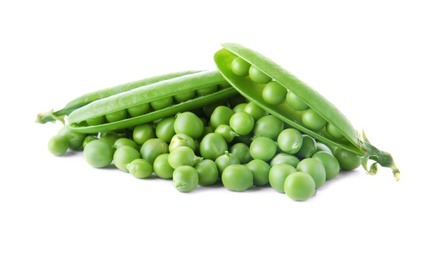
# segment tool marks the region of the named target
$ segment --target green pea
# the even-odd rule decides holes
[[[240,103],[233,107],[233,112],[235,113],[239,112],[243,112],[246,106],[247,106],[247,102],[245,103]]]
[[[236,74],[238,76],[245,76],[249,75],[249,72],[250,64],[241,58],[239,57],[235,57],[231,65],[231,69],[235,75]]]
[[[192,166],[199,160],[192,149],[186,146],[182,146],[175,149],[169,154],[168,158],[168,162],[172,168],[176,169],[180,166],[186,165],[188,166]]]
[[[332,155],[333,154],[330,148],[325,144],[320,142],[316,142],[316,145],[317,151],[324,151]]]
[[[54,135],[56,136],[51,137],[48,143],[48,148],[49,152],[56,156],[60,156],[66,153],[69,147],[69,143],[68,139],[64,136],[60,135]]]
[[[196,94],[194,90],[190,91],[179,94],[174,95],[174,97],[173,97],[176,102],[179,103],[189,100],[195,97]]]
[[[146,103],[135,106],[132,106],[128,108],[127,109],[128,114],[132,117],[134,117],[142,115],[148,113],[150,110],[150,105],[149,103]]]
[[[329,123],[326,128],[327,132],[333,137],[337,139],[339,139],[343,137],[342,133],[333,125]]]
[[[342,148],[339,148],[335,149],[334,154],[335,157],[338,161],[342,170],[351,170],[355,169],[359,167],[361,163],[361,157],[347,150],[341,149]]]
[[[325,168],[323,164],[320,160],[313,158],[307,158],[305,159],[304,159],[298,164],[296,169],[303,172],[307,173],[314,179],[316,187],[316,189],[320,187],[325,183],[326,179],[326,172]]]
[[[137,158],[140,158],[140,154],[138,150],[130,146],[119,146],[115,151],[113,157],[113,161],[115,166],[119,169],[125,172],[129,172],[128,171],[127,165]]]
[[[152,176],[153,170],[153,168],[151,164],[147,161],[141,158],[136,158],[138,159],[135,159],[130,163],[126,166],[129,173],[133,176],[139,179],[144,179],[148,178]]]
[[[98,140],[98,138],[97,137],[92,135],[89,135],[85,137],[82,144],[82,146],[84,149],[86,145],[90,142],[94,140]]]
[[[181,166],[175,169],[172,176],[174,185],[177,190],[181,192],[190,192],[195,189],[198,185],[199,179],[197,170],[190,166]]]
[[[273,166],[279,164],[288,164],[296,168],[296,167],[300,161],[296,156],[287,154],[285,153],[277,153],[270,162],[270,165]]]
[[[298,152],[301,148],[303,145],[303,135],[297,130],[293,128],[289,128],[285,129],[281,132],[280,133],[277,138],[277,143],[281,151],[285,152],[289,154],[294,154]]]
[[[86,145],[83,151],[84,156],[87,163],[96,168],[101,168],[106,167],[112,163],[114,150],[112,146],[108,143],[101,140],[95,140],[93,141],[92,141]]]
[[[313,154],[312,158],[314,158],[322,162],[326,172],[326,179],[328,180],[332,179],[337,176],[340,170],[340,166],[338,160],[331,154],[327,152],[323,151],[319,151],[314,154]]]
[[[265,86],[262,92],[262,96],[265,102],[266,101],[268,104],[273,105],[278,105],[282,103],[285,99],[287,93],[287,89],[275,81],[271,81]]]
[[[272,115],[266,115],[257,120],[255,124],[253,132],[255,137],[264,136],[262,137],[267,137],[271,139],[276,140],[279,135],[284,128],[284,124],[283,121]]]
[[[141,145],[151,138],[155,138],[156,137],[155,130],[152,123],[147,123],[136,126],[133,130],[133,139],[137,144]]]
[[[163,119],[156,125],[155,132],[156,137],[168,143],[170,142],[172,138],[175,134],[174,125],[176,119],[174,118],[176,117],[168,117]]]
[[[152,164],[157,157],[161,154],[168,153],[168,144],[164,141],[160,139],[156,138],[152,138],[148,140],[141,146],[140,150],[141,158],[145,159],[146,160],[150,163]]]
[[[228,152],[225,152],[224,154],[216,158],[215,163],[220,174],[222,174],[222,173],[227,166],[234,164],[240,164],[240,161],[237,156]]]
[[[212,185],[216,183],[219,177],[219,174],[218,169],[216,164],[213,160],[207,159],[197,162],[194,166],[198,173],[199,181],[199,185],[206,186]]]
[[[197,96],[203,96],[211,94],[217,92],[218,88],[217,84],[212,86],[201,88],[196,90]]]
[[[168,160],[169,154],[168,154],[164,153],[166,154],[161,154],[158,156],[156,158],[153,163],[153,170],[155,174],[159,177],[163,179],[171,179],[173,175],[174,169],[169,165]]]
[[[127,118],[128,114],[126,109],[122,109],[111,113],[106,114],[105,117],[107,122],[116,122],[124,119]]]
[[[171,139],[169,146],[169,151],[170,153],[175,149],[181,146],[186,146],[191,148],[191,149],[195,151],[197,146],[195,139],[185,134],[175,134]]]
[[[275,142],[271,139],[266,137],[258,137],[254,139],[250,145],[250,153],[253,159],[260,159],[266,161],[270,160],[273,158],[277,151],[277,146]]]
[[[244,112],[245,112],[252,116],[254,120],[255,121],[259,120],[262,117],[267,115],[268,113],[254,102],[248,102],[246,106],[244,108]]]
[[[327,121],[322,117],[314,110],[310,108],[303,113],[302,117],[302,121],[303,125],[310,129],[314,131],[319,131],[323,129],[327,123]]]
[[[168,107],[174,104],[174,100],[172,96],[169,96],[167,97],[155,100],[150,102],[150,106],[156,111],[156,110],[160,110]]]
[[[286,96],[286,102],[294,109],[298,111],[302,111],[308,108],[308,105],[300,99],[297,95],[290,91],[289,91]]]
[[[224,138],[220,135],[216,133],[210,133],[205,136],[204,136],[199,145],[199,148],[200,154],[203,158],[208,159],[214,160],[226,152],[228,148],[228,146]]]
[[[101,115],[101,116],[90,118],[86,120],[87,124],[91,126],[95,125],[99,125],[105,123],[106,121],[106,119],[104,115]]]
[[[109,132],[105,133],[101,133],[99,139],[100,140],[106,143],[112,147],[113,147],[115,142],[120,138],[120,135],[116,133],[112,132]]]
[[[309,174],[302,172],[294,172],[287,177],[284,182],[284,193],[290,198],[294,200],[300,201],[304,201],[310,198],[315,194],[316,190],[316,186],[313,178]]]
[[[220,135],[224,138],[227,143],[230,143],[234,138],[238,136],[239,135],[235,132],[233,130],[230,126],[225,124],[220,124],[222,125],[217,126],[214,132]]]
[[[229,124],[233,130],[234,131],[238,134],[241,135],[246,135],[250,133],[253,129],[254,125],[254,118],[249,114],[245,112],[237,112],[232,115],[230,119]]]
[[[121,137],[115,141],[114,146],[113,144],[114,149],[117,149],[122,146],[129,146],[137,150],[139,148],[136,142],[128,138],[122,137]]]
[[[265,84],[271,81],[271,78],[254,66],[252,64],[249,69],[249,76],[251,80],[257,83],[264,84]]]
[[[251,161],[252,159],[252,157],[250,153],[250,149],[248,145],[244,143],[238,142],[240,143],[235,143],[235,144],[231,146],[229,150],[231,154],[235,155],[239,160],[241,164],[245,164]]]
[[[244,165],[237,164],[234,164],[227,166],[224,170],[221,177],[223,185],[229,190],[234,191],[238,191],[238,192],[247,190],[251,187],[253,186],[253,175],[251,171]]]
[[[262,160],[258,159],[254,159],[246,164],[246,167],[252,172],[253,176],[253,183],[257,186],[263,186],[269,183],[269,172],[271,168],[269,164],[266,162]]]
[[[174,129],[176,133],[180,133],[185,134],[195,139],[199,138],[202,134],[204,129],[204,124],[200,118],[193,113],[191,112],[185,112],[178,114],[178,115],[174,123]]]
[[[284,193],[284,183],[287,176],[294,172],[296,172],[296,170],[293,166],[286,164],[277,164],[272,166],[269,172],[269,183],[272,188],[278,192],[283,193]]]
[[[302,136],[302,145],[300,149],[295,155],[302,158],[308,158],[310,157],[316,152],[317,148],[315,139],[308,135],[304,134]]]
[[[72,130],[69,125],[65,125],[59,130],[58,135],[65,136],[67,139],[69,144],[68,145],[70,149],[75,150],[81,150],[82,148],[83,141],[86,136],[86,134],[79,133]]]
[[[229,123],[229,121],[234,112],[233,113],[232,109],[226,106],[221,105],[221,106],[216,107],[212,114],[211,115],[210,120],[210,124],[215,128],[222,124],[224,125],[228,125]]]

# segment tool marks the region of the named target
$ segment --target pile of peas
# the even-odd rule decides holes
[[[120,170],[140,179],[155,177],[172,180],[176,189],[182,192],[190,192],[200,186],[208,186],[220,183],[229,190],[238,192],[248,190],[255,186],[270,186],[280,193],[284,193],[294,200],[306,200],[312,197],[324,183],[338,175],[341,170],[350,170],[360,166],[360,158],[354,154],[338,148],[331,148],[317,141],[312,137],[286,125],[283,121],[265,111],[254,102],[250,102],[241,96],[237,95],[226,100],[196,110],[179,113],[173,116],[118,131],[98,133],[93,135],[73,132],[67,124],[48,143],[49,152],[58,156],[63,155],[68,149],[82,150],[87,163],[93,167],[99,168],[108,167],[112,164]],[[253,75],[252,68],[248,68],[249,75]]]

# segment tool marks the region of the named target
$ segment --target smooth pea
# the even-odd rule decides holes
[[[175,134],[171,139],[169,146],[169,151],[170,153],[175,149],[181,146],[186,146],[191,148],[191,149],[195,151],[197,147],[196,140],[191,137],[185,134]]]
[[[254,125],[254,118],[249,114],[243,111],[244,112],[237,112],[232,115],[230,119],[229,124],[233,130],[234,131],[238,134],[241,135],[246,135],[250,133],[253,129]]]
[[[174,123],[174,129],[176,133],[180,133],[185,134],[195,139],[199,138],[202,134],[204,129],[204,125],[201,119],[193,113],[191,112],[184,112],[178,114],[176,119]]]
[[[250,64],[241,58],[239,57],[237,57],[233,60],[231,68],[234,74],[235,74],[238,76],[245,76],[249,75]]]
[[[298,152],[297,151],[296,156],[303,158],[308,158],[310,157],[316,152],[317,148],[315,139],[308,135],[304,134],[302,136],[302,145]]]
[[[189,166],[193,166],[199,159],[195,154],[193,150],[190,148],[186,146],[182,146],[175,149],[169,154],[168,158],[168,162],[172,168],[176,169],[180,166],[186,165]]]
[[[222,105],[215,108],[215,109],[211,115],[210,120],[210,124],[215,128],[222,124],[224,125],[228,125],[229,123],[229,121],[234,112],[233,112],[231,108],[230,108],[226,106]]]
[[[296,168],[296,167],[300,161],[296,156],[284,153],[277,153],[270,162],[270,165],[273,166],[279,164],[288,164]]]
[[[247,190],[251,187],[253,186],[253,175],[251,171],[244,165],[237,164],[234,164],[227,166],[224,170],[221,177],[223,185],[229,190],[233,191],[237,191],[239,192]]]
[[[168,97],[163,98],[151,101],[150,104],[153,110],[160,110],[170,106],[174,103],[174,100],[172,96],[168,96]]]
[[[56,156],[60,156],[66,153],[69,147],[69,143],[68,139],[64,136],[60,135],[54,135],[56,136],[51,137],[48,143],[48,148],[49,152]]]
[[[249,146],[244,143],[242,143],[238,142],[240,143],[235,143],[235,144],[231,146],[229,150],[231,154],[234,154],[239,160],[241,164],[245,164],[249,162],[253,159],[250,153],[250,149]]]
[[[283,193],[284,193],[284,182],[287,177],[287,176],[296,171],[295,167],[292,166],[287,164],[277,164],[272,166],[269,172],[269,183],[272,188],[278,192]]]
[[[136,158],[138,159],[135,159],[130,163],[126,166],[129,173],[133,176],[139,179],[144,179],[148,178],[152,175],[153,171],[153,167],[152,166],[148,161],[141,158]]]
[[[134,141],[128,138],[122,137],[121,137],[115,141],[114,146],[113,144],[114,149],[117,149],[122,146],[129,146],[137,150],[138,148],[139,150],[138,144]]]
[[[105,117],[106,121],[109,122],[116,122],[124,119],[127,118],[128,114],[126,109],[122,109],[111,113],[106,114]]]
[[[218,169],[216,164],[213,160],[207,159],[197,162],[194,166],[198,173],[199,181],[199,185],[206,186],[212,185],[216,183],[219,177],[219,174]]]
[[[323,164],[320,160],[313,158],[307,158],[305,159],[304,159],[298,164],[296,169],[303,172],[307,173],[314,179],[316,187],[316,189],[320,187],[325,183],[326,179],[326,172],[325,168]]]
[[[255,122],[261,118],[262,117],[267,115],[268,113],[262,108],[254,102],[248,102],[244,108],[244,112],[245,112],[252,116]]]
[[[141,145],[151,138],[155,138],[156,137],[155,130],[152,123],[147,123],[136,126],[133,130],[133,139],[137,144]]]
[[[266,162],[262,160],[258,159],[254,159],[246,164],[246,167],[252,172],[253,176],[253,183],[257,186],[263,186],[269,183],[269,172],[271,168],[269,164]]]
[[[271,81],[265,86],[262,92],[262,96],[263,98],[268,104],[273,105],[278,105],[284,102],[287,93],[287,89],[275,81]]]
[[[171,179],[173,175],[174,169],[169,165],[168,160],[169,154],[165,153],[166,154],[161,154],[158,156],[156,158],[153,163],[153,170],[155,174],[159,177],[163,179]]]
[[[152,138],[148,140],[141,146],[140,150],[141,158],[145,159],[146,160],[150,163],[152,164],[157,157],[161,154],[168,153],[168,144],[164,141],[160,139],[156,138]]]
[[[203,158],[208,159],[215,160],[220,156],[225,153],[228,149],[228,146],[224,138],[220,135],[216,133],[210,133],[205,136],[204,136],[199,145],[199,148],[200,154]]]
[[[290,91],[289,91],[286,96],[286,102],[294,109],[298,111],[302,111],[307,109],[308,107],[308,105],[304,102],[294,93]]]
[[[222,173],[227,166],[235,164],[240,164],[240,161],[237,156],[228,152],[225,152],[224,154],[216,158],[215,163],[220,174],[222,174]]]
[[[271,139],[276,140],[279,135],[284,128],[284,122],[272,115],[266,115],[257,120],[255,124],[253,132],[255,137],[264,136],[262,137],[267,137]]]
[[[130,146],[121,146],[116,149],[113,156],[113,161],[115,166],[119,169],[125,172],[129,172],[128,171],[127,165],[133,161],[134,160],[140,158],[140,154],[138,150]]]
[[[273,158],[277,151],[277,146],[275,142],[271,139],[267,137],[257,137],[251,142],[250,147],[250,153],[253,159],[260,159],[265,161],[269,161]]]
[[[199,180],[197,170],[190,166],[188,166],[184,165],[179,167],[174,170],[172,178],[173,178],[173,181],[175,188],[181,192],[190,192],[196,188],[197,188]]]
[[[323,151],[319,151],[314,154],[313,154],[312,158],[314,158],[320,161],[324,166],[326,173],[326,180],[328,180],[332,179],[337,176],[340,170],[340,166],[338,160],[331,154],[327,152]]]
[[[85,159],[87,163],[96,168],[101,168],[106,167],[112,163],[114,150],[112,146],[108,143],[101,140],[95,140],[93,141],[92,141],[86,145],[83,151]]]
[[[252,64],[249,69],[249,76],[251,80],[257,83],[264,84],[265,84],[271,81],[271,78],[254,66]]]
[[[277,143],[280,149],[281,150],[286,153],[290,154],[294,154],[298,152],[301,148],[303,145],[303,135],[297,130],[293,128],[288,128],[280,132],[280,133],[277,138]]]
[[[150,105],[149,103],[146,103],[135,106],[132,106],[128,108],[127,109],[128,114],[132,117],[134,117],[142,115],[148,113],[150,110]],[[99,124],[101,124],[100,122]],[[97,125],[96,123],[95,125]]]
[[[70,149],[75,150],[81,150],[82,148],[83,141],[86,136],[86,134],[78,133],[72,130],[69,125],[65,125],[59,130],[58,135],[65,136],[67,139],[69,144],[68,145]]]
[[[315,194],[316,190],[316,185],[313,178],[308,174],[304,172],[294,172],[287,177],[284,182],[284,193],[290,198],[297,201],[302,201],[306,200],[310,198]]]
[[[338,161],[340,165],[341,170],[345,170],[349,171],[355,169],[359,167],[361,163],[361,157],[344,149],[338,148],[334,150],[334,155],[335,157]]]
[[[310,129],[314,131],[319,131],[323,129],[327,123],[327,121],[318,113],[313,109],[309,108],[303,113],[302,117],[302,121],[303,125]]]
[[[239,135],[235,132],[233,130],[230,126],[225,124],[220,124],[222,125],[217,126],[214,132],[215,133],[220,135],[224,138],[227,143],[230,143],[234,138],[238,136]]]
[[[172,137],[176,134],[174,129],[175,117],[168,117],[163,119],[156,125],[155,129],[155,133],[156,137],[168,143],[171,141]]]

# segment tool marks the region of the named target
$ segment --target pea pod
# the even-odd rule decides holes
[[[161,109],[151,111],[142,115],[127,118],[113,122],[102,123],[95,125],[87,125],[87,120],[126,109],[136,106],[149,103],[189,92],[209,87],[226,83],[226,81],[218,71],[204,71],[167,80],[148,85],[143,88],[139,88],[98,100],[91,103],[72,112],[68,117],[71,129],[76,132],[87,133],[92,133],[118,130],[153,121],[182,112],[206,106],[208,104],[225,99],[236,94],[236,90],[230,86],[221,89],[213,93],[197,97],[171,105]]]
[[[152,84],[157,82],[174,78],[181,76],[196,73],[200,71],[178,71],[180,72],[175,72],[151,77],[135,81],[130,82],[112,87],[107,88],[88,93],[78,97],[74,99],[67,103],[64,107],[60,109],[55,111],[51,110],[43,113],[39,113],[36,120],[36,123],[41,123],[43,124],[49,122],[60,121],[64,123],[64,117],[68,115],[75,110],[88,104],[94,101],[127,91],[140,87]]]
[[[399,180],[400,173],[393,160],[391,154],[380,150],[371,144],[363,132],[362,137],[355,129],[347,118],[330,102],[315,90],[269,59],[258,53],[241,45],[233,43],[224,43],[222,49],[215,53],[214,58],[218,68],[222,74],[227,80],[237,91],[248,99],[256,103],[270,113],[284,121],[288,125],[321,141],[332,147],[340,147],[356,154],[362,157],[362,165],[368,173],[373,174],[377,173],[377,163],[382,166],[391,168],[396,179]],[[290,92],[297,96],[309,109],[303,111],[293,106],[285,101],[274,105],[264,97],[264,89],[268,82],[277,82],[282,87],[286,89],[284,92]],[[310,128],[306,125],[305,112],[310,109],[313,114],[320,116],[320,122],[327,121],[326,126]],[[240,68],[248,66],[250,74],[253,70],[259,72],[261,76],[257,81]],[[234,72],[232,67],[237,57],[246,66],[242,66]],[[328,125],[333,126],[336,131],[335,138],[328,130]],[[368,171],[368,163],[369,159],[375,161]]]

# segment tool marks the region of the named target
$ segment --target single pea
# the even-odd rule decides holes
[[[191,149],[195,151],[197,147],[197,143],[196,143],[195,139],[185,134],[175,134],[172,138],[169,145],[169,152],[171,152],[175,149],[181,146],[186,146],[191,148]]]
[[[196,90],[197,96],[203,96],[208,95],[214,93],[218,91],[218,87],[217,85],[213,85],[213,86],[206,87],[199,89]]]
[[[294,154],[298,152],[301,148],[303,144],[303,135],[297,130],[293,128],[289,128],[285,129],[281,132],[280,133],[277,138],[277,143],[281,151],[282,151],[289,154]]]
[[[335,157],[338,161],[340,165],[341,170],[352,170],[358,168],[361,164],[361,157],[347,150],[341,148],[337,148],[336,150],[335,148],[334,155]]]
[[[247,144],[239,142],[240,143],[235,143],[235,144],[231,146],[229,150],[231,154],[235,155],[239,160],[241,164],[245,164],[249,162],[253,159],[250,153],[250,148]]]
[[[105,115],[106,121],[109,122],[115,122],[126,119],[128,115],[127,111],[126,109],[122,109]]]
[[[246,167],[252,172],[253,176],[253,183],[257,186],[263,186],[269,183],[269,172],[271,168],[269,164],[266,162],[262,160],[258,159],[254,159],[246,164]]]
[[[163,119],[156,125],[155,132],[156,137],[168,143],[170,142],[172,138],[175,134],[174,125],[175,119],[176,121],[175,117],[168,117]]]
[[[270,165],[273,166],[279,164],[288,164],[296,168],[296,167],[300,161],[296,156],[284,153],[277,153],[270,162]]]
[[[168,154],[164,153],[166,154],[161,154],[158,156],[156,158],[153,163],[153,170],[155,174],[159,177],[163,179],[171,179],[173,175],[174,169],[169,165],[168,160],[169,154]]]
[[[192,112],[182,112],[184,113],[179,113],[174,123],[174,129],[176,133],[182,133],[190,136],[191,137],[195,139],[199,138],[202,134],[204,129],[204,124],[202,120]]]
[[[120,135],[118,133],[112,132],[104,132],[106,133],[101,133],[99,139],[100,140],[104,142],[105,142],[112,147],[113,147],[115,142],[120,138]]]
[[[135,127],[133,130],[133,139],[137,144],[141,145],[151,138],[155,138],[156,137],[155,130],[152,123],[145,123]]]
[[[82,144],[82,146],[84,149],[86,145],[90,142],[94,140],[98,140],[99,139],[95,136],[93,135],[89,135],[85,137]]]
[[[115,141],[114,146],[113,144],[114,149],[117,149],[122,146],[129,146],[137,150],[139,149],[138,144],[134,141],[131,139],[123,137],[121,137]]]
[[[308,105],[300,99],[297,95],[290,91],[289,91],[286,96],[286,102],[294,109],[298,111],[300,111],[304,110],[308,108]]]
[[[234,164],[240,164],[240,161],[237,156],[228,152],[226,152],[223,154],[216,158],[215,163],[220,174],[222,174],[222,173],[227,166]]]
[[[133,161],[134,160],[140,158],[140,154],[138,150],[132,147],[128,146],[119,146],[115,151],[113,157],[113,161],[115,166],[119,169],[125,172],[129,172],[128,171],[127,165]]]
[[[332,179],[337,176],[340,170],[340,166],[338,160],[331,154],[327,152],[323,151],[319,151],[314,154],[313,154],[312,158],[314,158],[320,161],[324,166],[326,173],[326,180],[328,180]]]
[[[55,135],[51,137],[48,143],[48,149],[50,153],[56,156],[60,156],[66,153],[69,147],[69,143],[68,139],[64,136],[60,135]]]
[[[84,156],[87,163],[96,168],[101,168],[106,167],[111,164],[111,163],[113,159],[113,155],[114,151],[113,146],[108,143],[101,140],[95,140],[93,141],[92,141],[86,145],[83,151]]]
[[[303,125],[311,130],[315,131],[319,131],[323,129],[327,123],[327,121],[322,117],[314,110],[310,108],[309,108],[303,113],[302,117],[302,121]]]
[[[267,75],[254,66],[252,64],[249,69],[249,76],[251,80],[257,83],[264,84],[265,84],[271,81],[271,78]]]
[[[153,171],[153,168],[151,164],[147,161],[141,158],[136,158],[138,159],[135,159],[130,163],[126,166],[129,173],[133,176],[137,178],[142,179],[148,178],[152,175]]]
[[[92,126],[96,125],[100,125],[106,122],[106,119],[104,115],[100,115],[102,116],[99,116],[87,119],[86,121],[88,125]]]
[[[231,127],[237,134],[242,135],[246,135],[250,133],[253,129],[254,125],[254,118],[249,114],[243,111],[244,112],[238,112],[233,114],[230,119],[229,124]]]
[[[68,147],[73,150],[80,150],[82,149],[83,141],[86,136],[86,134],[80,133],[78,133],[72,130],[69,125],[65,125],[59,130],[58,135],[64,136],[67,138],[68,142]]]
[[[316,152],[317,148],[315,139],[308,135],[304,134],[302,136],[302,145],[300,149],[295,155],[302,158],[308,158],[310,157]]]
[[[316,146],[317,150],[315,151],[324,151],[332,155],[333,153],[329,147],[323,143],[319,142],[316,141]]]
[[[294,172],[287,177],[284,182],[284,193],[290,198],[297,201],[302,201],[306,200],[310,198],[314,195],[316,191],[316,187],[315,183],[313,179],[309,174],[302,172]]]
[[[242,76],[243,77],[249,75],[249,72],[250,64],[246,61],[239,57],[235,57],[231,65],[231,69],[234,74],[238,76]]]
[[[243,112],[246,106],[247,106],[247,102],[245,103],[240,103],[234,106],[233,108],[233,112],[235,113],[239,112]]]
[[[234,191],[244,191],[248,189],[253,186],[253,175],[251,171],[244,165],[237,164],[234,164],[227,166],[224,170],[221,177],[223,185],[229,190]]]
[[[298,164],[296,169],[303,172],[308,173],[314,180],[316,185],[316,189],[320,187],[325,183],[326,179],[326,172],[325,168],[323,164],[320,160],[313,158],[307,158],[305,159],[304,159]]]
[[[276,117],[272,115],[266,115],[257,120],[254,127],[254,136],[257,137],[261,136],[270,138],[271,139],[276,140],[279,135],[284,128],[284,122]]]
[[[142,115],[148,113],[150,110],[150,105],[149,103],[146,103],[135,106],[132,106],[128,108],[127,109],[128,114],[132,117],[134,117]]]
[[[275,81],[271,81],[265,86],[262,92],[262,96],[265,102],[266,102],[271,105],[278,105],[282,103],[285,100],[287,92],[287,89]]]
[[[245,112],[252,116],[255,122],[256,121],[258,120],[262,117],[267,115],[268,113],[262,108],[254,102],[248,102],[246,106],[244,108],[244,112]]]
[[[206,186],[212,185],[216,183],[219,177],[219,174],[218,169],[216,164],[213,160],[207,159],[197,162],[194,166],[198,173],[199,181],[199,185]]]
[[[276,164],[271,167],[268,177],[270,186],[275,190],[280,193],[284,193],[284,182],[287,176],[292,173],[297,171],[296,170],[293,166],[286,164]]]
[[[238,134],[232,130],[232,128],[228,125],[224,124],[220,124],[222,125],[217,126],[214,132],[220,135],[224,138],[227,143],[230,143],[234,138],[238,136]]]
[[[326,127],[327,132],[333,137],[336,139],[341,139],[343,136],[341,132],[333,125],[329,123],[328,123]]]
[[[273,158],[277,151],[277,146],[275,142],[271,139],[266,137],[258,137],[254,139],[250,145],[250,153],[253,159],[260,159],[266,161],[270,160]]]
[[[164,141],[160,139],[156,138],[152,138],[148,140],[141,146],[140,150],[141,158],[146,159],[149,163],[153,164],[154,160],[161,154],[168,153],[168,144]]]
[[[150,106],[151,106],[153,110],[160,110],[168,107],[174,104],[174,100],[172,96],[167,96],[169,97],[166,97],[152,101],[151,103],[150,101]]]
[[[173,181],[175,188],[181,192],[190,192],[196,188],[197,188],[199,180],[198,175],[198,173],[196,169],[190,166],[181,166],[175,169],[173,173]]]
[[[191,91],[190,91],[179,94],[173,96],[174,100],[176,103],[180,103],[191,99],[195,97],[196,94],[194,90],[193,90]]]
[[[221,106],[216,107],[215,109],[212,113],[210,119],[210,124],[215,128],[222,124],[224,125],[228,125],[229,123],[229,121],[234,112],[233,113],[232,109],[226,106],[221,105]]]
[[[179,167],[184,165],[193,166],[199,159],[195,154],[193,150],[190,148],[186,146],[182,146],[175,149],[169,154],[168,161],[171,167],[175,169]]]
[[[205,136],[204,136],[199,145],[199,148],[200,154],[203,158],[208,159],[214,160],[226,152],[228,148],[228,146],[224,138],[220,135],[216,133],[210,133]]]

